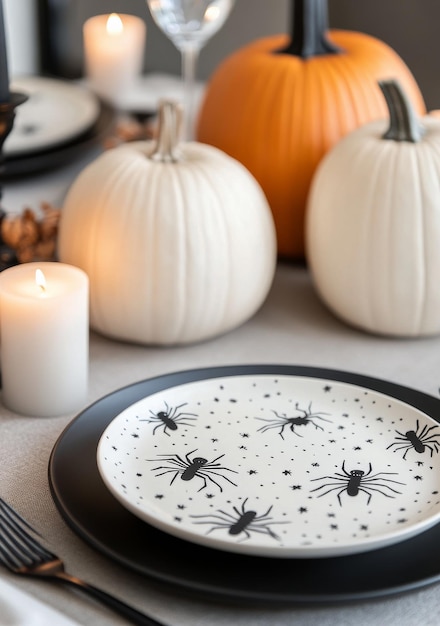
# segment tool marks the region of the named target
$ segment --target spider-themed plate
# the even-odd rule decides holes
[[[358,553],[393,544],[415,535],[437,523],[440,517],[440,424],[425,413],[395,398],[355,384],[320,377],[251,372],[242,374],[218,376],[178,384],[147,395],[121,412],[111,421],[100,438],[97,454],[98,468],[106,486],[124,507],[146,522],[178,538],[221,550],[268,557],[297,558],[327,557]]]

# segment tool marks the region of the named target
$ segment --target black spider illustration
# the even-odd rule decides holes
[[[437,424],[430,427],[427,424],[420,429],[419,424],[419,420],[416,420],[416,429],[402,433],[396,430],[395,432],[400,436],[395,437],[395,441],[386,447],[389,449],[396,445],[396,447],[393,452],[404,450],[403,459],[405,459],[407,454],[410,449],[414,449],[417,453],[422,454],[424,453],[426,449],[430,450],[430,456],[432,457],[434,452],[438,453],[440,449],[440,443],[439,441],[440,433],[431,433],[432,430],[440,426]]]
[[[396,475],[396,472],[379,472],[372,475],[372,466],[369,462],[369,468],[366,473],[362,470],[355,469],[348,472],[345,468],[345,459],[341,467],[343,474],[336,472],[334,476],[325,476],[311,480],[332,480],[311,491],[315,492],[323,489],[327,490],[317,496],[322,497],[333,491],[338,490],[337,498],[342,507],[341,494],[345,491],[348,496],[357,496],[361,491],[367,494],[367,506],[373,496],[373,492],[377,492],[389,498],[396,497],[386,491],[388,490],[395,494],[401,493],[386,483],[403,485],[406,484],[386,477],[388,475]]]
[[[220,509],[215,512],[218,514],[192,515],[190,517],[202,520],[194,522],[196,524],[208,524],[212,527],[205,533],[209,535],[212,531],[220,529],[227,529],[230,535],[237,535],[244,534],[243,539],[239,539],[240,542],[250,538],[252,533],[266,534],[276,540],[281,540],[271,529],[269,525],[291,523],[288,521],[274,521],[269,515],[273,507],[273,505],[268,508],[266,512],[260,515],[254,510],[246,510],[246,505],[248,497],[243,502],[240,508],[233,506],[233,514]]]
[[[312,413],[311,402],[307,410],[299,408],[299,406],[296,402],[295,409],[301,414],[293,417],[289,417],[285,414],[279,414],[275,411],[272,412],[276,415],[276,419],[268,419],[257,417],[255,419],[268,423],[257,430],[259,431],[264,432],[271,429],[279,429],[279,434],[283,440],[284,439],[283,432],[286,427],[289,427],[292,432],[298,436],[303,437],[295,429],[295,427],[306,426],[309,424],[313,424],[316,429],[324,430],[319,424],[315,423],[315,420],[322,420],[327,422],[331,421],[324,418],[323,415],[329,415],[326,413],[318,412]]]
[[[170,486],[178,476],[184,481],[189,481],[196,477],[201,479],[203,483],[198,492],[207,487],[207,481],[213,482],[222,492],[222,486],[212,477],[214,476],[225,480],[234,486],[238,486],[233,481],[223,474],[223,472],[230,472],[237,473],[235,470],[221,466],[217,461],[226,455],[223,454],[210,461],[202,457],[195,457],[191,460],[191,455],[198,450],[194,450],[185,455],[184,459],[180,456],[176,454],[172,455],[161,454],[155,459],[148,459],[148,461],[159,462],[159,457],[163,457],[163,461],[168,463],[168,465],[161,465],[152,469],[153,472],[161,471],[155,475],[158,477],[170,473],[174,474],[170,483]]]
[[[153,430],[153,436],[158,428],[163,428],[164,433],[170,437],[168,430],[175,431],[178,429],[178,425],[194,426],[188,422],[195,420],[197,416],[196,414],[178,411],[188,403],[184,403],[175,407],[170,407],[165,401],[165,410],[156,413],[150,410],[151,417],[138,420],[141,421],[145,421],[149,423],[157,423]]]

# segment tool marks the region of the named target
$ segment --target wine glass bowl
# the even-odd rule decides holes
[[[180,52],[182,57],[182,73],[184,81],[184,135],[186,140],[193,139],[194,105],[194,88],[197,58],[200,50],[213,35],[222,27],[229,15],[236,0],[146,0],[150,12],[156,24],[173,43]]]
[[[201,47],[222,27],[228,16],[233,4],[233,0],[146,0],[154,21],[180,51],[188,43],[196,44]]]

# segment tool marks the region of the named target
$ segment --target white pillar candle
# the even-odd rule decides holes
[[[146,23],[140,18],[132,15],[122,14],[112,14],[108,15],[98,15],[88,19],[83,26],[84,54],[86,77],[91,88],[100,96],[116,105],[122,102],[127,92],[134,84],[142,69],[146,35]]]
[[[81,269],[65,264],[36,262],[16,266],[0,272],[0,319],[2,391],[3,401],[8,408],[20,414],[38,416],[54,416],[66,414],[79,409],[87,400],[89,331],[88,310],[88,277]],[[40,286],[37,280],[37,269],[43,273],[45,285]]]

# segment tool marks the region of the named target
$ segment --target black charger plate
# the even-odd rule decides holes
[[[78,415],[62,433],[53,449],[49,463],[49,480],[52,494],[61,514],[74,531],[95,548],[112,559],[139,573],[183,590],[219,600],[276,604],[340,602],[375,598],[417,589],[440,580],[440,524],[409,540],[382,549],[343,557],[311,559],[282,559],[250,556],[219,551],[183,541],[155,529],[133,515],[115,500],[103,483],[97,468],[96,451],[100,437],[109,423],[128,406],[149,395],[179,384],[222,376],[269,374],[315,377],[355,384],[396,398],[417,408],[439,422],[440,400],[419,391],[381,380],[346,372],[310,367],[266,365],[243,365],[178,372],[143,381],[118,390],[95,403]]]

